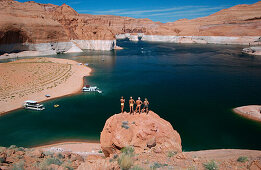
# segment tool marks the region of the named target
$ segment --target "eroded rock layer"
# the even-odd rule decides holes
[[[141,40],[156,41],[165,41],[179,43],[221,43],[236,44],[260,44],[261,28],[261,1],[250,5],[239,5],[226,9],[224,9],[212,15],[191,20],[183,19],[174,22],[166,23],[154,22],[149,19],[137,19],[133,18],[107,15],[99,15],[79,14],[73,9],[65,4],[60,6],[49,4],[42,4],[31,1],[22,3],[12,0],[0,0],[0,53],[8,52],[27,51],[35,47],[33,44],[46,43],[60,43],[69,42],[74,43],[65,48],[67,49],[76,48],[102,50],[111,50],[116,46],[115,41],[115,36],[121,34],[133,41],[138,41],[140,36]],[[65,52],[63,48],[61,49],[52,48],[52,44],[47,44],[46,54]],[[239,40],[229,41],[234,37]],[[70,51],[69,52],[80,51],[79,49]],[[223,39],[214,37],[228,37]],[[79,43],[75,43],[77,40]]]

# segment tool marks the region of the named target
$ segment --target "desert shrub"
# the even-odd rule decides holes
[[[243,156],[239,156],[241,157],[238,157],[237,161],[240,162],[247,162],[248,161],[248,157]]]
[[[25,151],[25,148],[21,147],[17,148],[17,151]]]
[[[102,150],[99,150],[98,153],[103,153]]]
[[[18,147],[16,145],[12,145],[7,149],[16,149]]]
[[[132,146],[129,146],[125,147],[121,149],[121,153],[129,155],[134,155],[134,151],[135,151],[133,147]]]
[[[65,169],[68,170],[73,170],[75,169],[71,166],[65,166]]]
[[[36,165],[39,169],[43,170],[47,170],[49,165],[54,164],[59,166],[62,165],[63,162],[60,160],[56,158],[47,158],[45,159],[41,162]]]
[[[154,170],[155,169],[160,168],[166,166],[168,166],[168,164],[162,164],[157,162],[153,162],[155,163],[149,167]]]
[[[53,157],[54,153],[50,151],[44,151],[43,153],[44,155]]]
[[[211,170],[218,170],[218,166],[216,162],[212,160],[212,161],[205,163],[202,165],[206,168],[204,169]]]
[[[117,156],[119,155],[115,154],[113,155],[113,159],[115,159],[119,157]]]
[[[13,170],[24,170],[24,160],[23,162],[22,160],[18,162],[13,164],[12,169]]]
[[[133,160],[131,155],[125,154],[121,154],[118,159],[118,163],[120,167],[122,170],[126,170],[130,169],[133,164]]]
[[[177,154],[177,152],[175,151],[168,151],[167,156],[170,157],[171,157]]]
[[[135,166],[130,169],[133,170],[143,170],[143,168],[142,168],[137,165],[135,165]]]
[[[58,166],[62,165],[63,162],[60,160],[56,158],[48,158],[44,161],[46,161],[47,165],[55,164],[56,165],[60,165]]]
[[[69,160],[65,162],[62,166],[67,170],[74,170],[74,168],[72,166],[72,162]]]
[[[122,123],[121,127],[127,129],[129,128],[128,121],[122,121]]]
[[[58,159],[63,159],[65,157],[60,153],[57,154]]]
[[[118,163],[121,168],[121,169],[126,170],[131,168],[134,162],[133,160],[134,152],[135,151],[133,147],[129,146],[125,147],[121,149],[121,153],[118,158]],[[116,156],[115,158],[117,158]]]
[[[4,158],[0,158],[0,163],[4,163],[5,161],[5,159]]]

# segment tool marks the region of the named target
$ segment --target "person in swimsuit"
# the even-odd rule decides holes
[[[147,99],[146,97],[144,103],[143,101],[144,107],[145,108],[143,108],[148,115],[149,109],[148,110],[149,103]]]
[[[138,108],[139,110],[139,114],[141,110],[142,101],[141,101],[139,96],[137,101],[136,99],[136,106],[137,104],[135,112],[137,112]]]
[[[121,106],[121,113],[123,113],[125,100],[123,97],[123,95],[120,100]]]
[[[131,96],[129,102],[130,110],[130,114],[134,112],[133,109],[134,105],[134,101],[135,102],[132,98]]]

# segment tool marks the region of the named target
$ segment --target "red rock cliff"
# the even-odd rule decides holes
[[[231,8],[225,9],[209,16],[190,20],[184,19],[169,23],[154,22],[148,19],[138,19],[127,17],[99,15],[78,14],[76,11],[67,5],[58,6],[50,4],[41,4],[31,1],[23,3],[11,0],[0,0],[0,44],[19,43],[27,42],[31,43],[54,42],[68,41],[72,39],[85,40],[110,40],[115,39],[115,34],[128,33],[143,33],[149,35],[160,35],[199,36],[261,36],[261,1],[251,5],[238,5]]]

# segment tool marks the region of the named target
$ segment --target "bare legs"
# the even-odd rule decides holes
[[[123,113],[124,107],[124,105],[121,105],[121,113]]]
[[[130,105],[130,114],[134,112],[133,109],[133,105]]]
[[[138,105],[137,104],[135,112],[137,113],[138,109],[140,114],[141,112],[141,107],[142,106]]]

